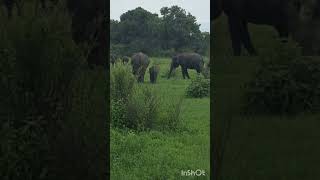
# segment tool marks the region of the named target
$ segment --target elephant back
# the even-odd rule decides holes
[[[204,61],[202,57],[202,56],[197,53],[182,53],[178,55],[179,63],[181,65],[182,65],[187,68],[194,69],[201,69],[204,65]]]
[[[202,56],[197,53],[182,53],[178,55],[178,59],[183,60],[185,60],[189,62],[195,62],[193,61],[198,62],[204,61],[203,60]]]
[[[145,54],[141,52],[137,53],[136,53],[132,55],[131,60],[132,65],[138,65],[136,66],[144,65],[148,65],[150,61],[149,60],[148,56]]]

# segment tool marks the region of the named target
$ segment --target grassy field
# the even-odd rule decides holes
[[[215,40],[214,47],[214,65],[213,69],[214,73],[213,79],[214,85],[214,104],[213,109],[216,129],[222,134],[226,122],[231,122],[229,139],[226,141],[225,152],[223,158],[221,179],[226,180],[283,180],[320,179],[320,174],[318,162],[320,162],[320,158],[319,154],[320,150],[319,140],[320,134],[318,127],[320,127],[320,113],[312,114],[302,114],[289,116],[261,115],[244,115],[241,108],[243,105],[243,87],[244,83],[253,78],[252,74],[259,63],[259,57],[239,57],[237,58],[230,56],[231,50],[227,27],[223,17],[214,24],[214,35]],[[261,54],[269,50],[276,39],[276,33],[272,28],[265,26],[256,26],[250,25],[253,43]],[[214,142],[219,146],[222,142]]]
[[[181,112],[181,118],[182,124],[181,130],[173,132],[163,132],[159,131],[143,132],[139,133],[135,132],[130,132],[111,129],[110,139],[111,153],[111,179],[127,180],[159,179],[189,179],[181,174],[181,170],[196,170],[198,169],[205,170],[206,175],[196,179],[209,179],[210,173],[210,97],[200,99],[188,98],[185,97],[185,90],[191,80],[183,80],[180,68],[176,70],[176,75],[168,80],[165,73],[169,70],[170,64],[170,58],[155,58],[151,57],[152,62],[149,67],[153,64],[160,64],[160,73],[157,84],[149,84],[149,73],[145,74],[145,83],[141,86],[154,86],[158,93],[163,93],[168,100],[173,100],[177,97],[184,96]],[[195,70],[189,70],[190,78],[195,78],[196,74]],[[195,177],[188,177],[192,179]]]

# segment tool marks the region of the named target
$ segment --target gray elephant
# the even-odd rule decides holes
[[[123,63],[128,63],[130,59],[128,56],[123,56],[121,59]]]
[[[155,65],[149,68],[150,80],[151,83],[156,83],[157,77],[159,73],[160,69],[160,66],[159,65]]]
[[[168,75],[168,79],[169,79],[173,70],[179,66],[181,66],[182,74],[183,78],[188,77],[186,78],[190,79],[187,69],[194,69],[199,73],[202,71],[204,64],[203,58],[198,54],[196,53],[182,53],[172,57],[172,60],[170,70]]]
[[[248,23],[260,24],[273,26],[278,32],[280,38],[285,42],[289,35],[292,35],[293,39],[296,40],[303,45],[303,38],[298,39],[297,34],[297,28],[304,27],[305,25],[299,23],[306,21],[311,18],[316,18],[319,14],[320,1],[316,0],[215,0],[213,9],[214,15],[214,19],[220,16],[222,10],[228,16],[229,29],[234,55],[239,56],[241,55],[241,48],[244,47],[252,55],[256,55],[257,52],[252,43],[248,28]],[[304,33],[308,35],[308,32]]]
[[[144,82],[144,76],[147,68],[150,62],[148,56],[141,52],[140,52],[132,55],[131,60],[132,70],[134,75],[136,76],[139,83],[142,82]]]

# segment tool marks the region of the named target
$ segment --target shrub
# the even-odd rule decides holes
[[[141,131],[153,128],[153,125],[157,118],[157,109],[159,102],[156,92],[150,87],[141,86],[137,84],[133,74],[132,73],[129,65],[118,63],[111,70],[111,108],[112,126],[119,128],[128,128]]]
[[[246,85],[247,90],[246,97],[247,110],[249,111],[279,113],[287,113],[300,112],[308,110],[315,110],[319,108],[320,102],[320,63],[319,59],[301,56],[300,49],[295,43],[290,42],[287,44],[280,44],[270,53],[263,55],[261,65],[257,70],[252,81]]]
[[[202,98],[210,95],[210,80],[208,79],[203,78],[201,75],[199,75],[194,79],[193,79],[189,85],[186,90],[186,93],[188,97],[198,98]]]
[[[127,118],[126,114],[127,116],[126,110],[127,112],[127,106],[126,102],[122,99],[117,99],[119,100],[113,99],[111,99],[111,117],[112,123],[110,124],[114,127],[122,128],[126,128],[128,125],[126,123]]]
[[[119,100],[122,99],[126,103],[133,90],[134,84],[136,80],[132,72],[131,71],[131,67],[129,64],[125,64],[118,62],[113,66],[111,68],[110,84],[111,92],[111,98],[115,100]]]
[[[111,67],[111,79],[110,83],[111,87],[111,126],[115,128],[124,129],[129,129],[139,131],[147,131],[152,129],[169,130],[174,130],[178,128],[179,122],[180,109],[182,100],[179,100],[177,104],[173,103],[170,98],[170,103],[165,101],[161,101],[162,98],[159,96],[156,90],[153,86],[146,86],[142,84],[138,84],[131,71],[130,65],[120,63],[116,63],[115,66]],[[164,115],[160,115],[162,112]]]
[[[129,128],[141,131],[144,130],[153,129],[155,123],[158,119],[158,112],[159,104],[160,100],[153,88],[146,86],[147,87],[142,86],[138,86],[135,90],[134,94],[131,98],[128,103],[127,114],[127,124]]]

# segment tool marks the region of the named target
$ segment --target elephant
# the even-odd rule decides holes
[[[188,77],[186,78],[190,79],[187,69],[194,69],[198,72],[196,73],[201,73],[202,69],[203,69],[204,63],[203,59],[200,54],[194,53],[181,53],[172,57],[172,61],[170,66],[170,70],[168,75],[168,79],[170,78],[172,71],[180,65],[181,66],[182,74],[183,78]]]
[[[130,59],[128,56],[123,56],[121,59],[123,63],[128,63]]]
[[[159,73],[160,69],[160,66],[159,65],[155,65],[149,68],[150,80],[151,83],[156,83],[157,77]]]
[[[146,70],[148,67],[150,63],[149,57],[145,54],[141,52],[140,52],[133,54],[131,58],[132,71],[135,76],[137,77],[137,81],[140,83],[144,82],[144,77]]]
[[[317,7],[316,3],[319,4],[318,0],[215,0],[217,5],[214,7],[213,11],[219,13],[221,8],[228,18],[229,30],[231,38],[233,53],[236,57],[241,55],[241,48],[243,45],[250,55],[256,55],[258,54],[251,41],[250,35],[248,29],[248,23],[268,25],[273,26],[277,31],[279,35],[283,42],[286,42],[286,40],[291,34],[294,35],[297,27],[295,26],[299,20],[299,17],[303,11],[303,7],[307,6],[308,4],[312,4],[313,7]],[[312,10],[314,14],[316,11],[319,15],[319,12],[315,10]],[[216,18],[220,15],[218,13],[215,18]]]

